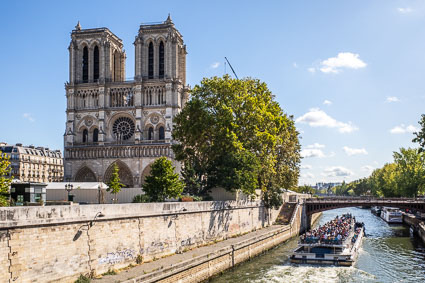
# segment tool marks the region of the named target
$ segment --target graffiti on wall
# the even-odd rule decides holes
[[[132,249],[126,249],[121,251],[111,252],[107,253],[106,257],[99,258],[99,264],[116,264],[124,261],[129,260],[135,259],[136,255],[136,251]]]

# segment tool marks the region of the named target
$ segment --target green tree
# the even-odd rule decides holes
[[[394,152],[394,160],[397,172],[396,179],[398,190],[399,190],[398,195],[403,196],[410,197],[414,197],[425,192],[425,153],[418,150],[420,149],[402,148],[401,147],[400,152]]]
[[[350,183],[349,186],[351,190],[352,190],[354,195],[359,196],[367,195],[370,190],[369,187],[367,178],[361,178],[363,179],[356,180]]]
[[[154,161],[151,167],[151,171],[150,175],[146,177],[143,185],[143,189],[147,195],[152,201],[157,202],[163,202],[167,198],[176,198],[180,196],[183,191],[184,186],[183,182],[179,179],[179,175],[175,173],[175,169],[170,160],[165,157],[160,157]]]
[[[267,203],[279,201],[280,188],[291,189],[296,187],[299,175],[300,147],[298,136],[292,116],[285,115],[264,82],[250,78],[239,80],[225,76],[221,78],[215,77],[203,80],[200,85],[195,86],[191,92],[192,98],[175,118],[176,125],[173,130],[173,138],[179,142],[172,147],[177,160],[184,162],[184,168],[191,168],[191,181],[195,180],[200,192],[205,192],[216,187],[221,187],[230,191],[240,190],[249,195],[255,194],[255,189],[260,188],[263,192],[264,199]]]
[[[422,114],[421,117],[420,121],[417,123],[419,123],[421,127],[419,131],[420,132],[413,132],[416,137],[411,141],[419,143],[420,148],[419,149],[420,153],[421,152],[425,151],[425,114]]]
[[[9,175],[9,174],[11,170],[9,158],[7,154],[3,154],[0,150],[0,206],[8,206],[9,204],[9,190],[12,179]]]
[[[301,193],[310,194],[314,194],[316,193],[315,189],[312,186],[308,185],[302,185],[304,186],[299,186],[296,188],[295,189],[296,192]]]
[[[108,184],[109,187],[108,187],[107,191],[112,193],[113,195],[114,193],[114,203],[117,203],[118,199],[117,198],[117,194],[120,192],[122,187],[124,186],[121,182],[119,175],[119,167],[115,164],[114,164],[112,176],[109,183]]]

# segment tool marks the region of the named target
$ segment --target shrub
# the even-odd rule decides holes
[[[131,202],[136,203],[146,203],[151,202],[150,197],[144,194],[142,194],[134,196],[133,201]]]
[[[81,274],[79,278],[74,282],[77,283],[90,283],[91,281],[92,280],[88,277],[82,274]]]

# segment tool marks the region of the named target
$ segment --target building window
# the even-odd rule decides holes
[[[93,132],[93,142],[98,142],[98,137],[99,131],[96,127]]]
[[[151,126],[148,131],[148,140],[153,140],[153,129]]]
[[[88,49],[86,45],[83,50],[83,79],[83,83],[87,83],[88,81]]]
[[[121,77],[120,75],[121,69],[121,64],[120,55],[118,51],[115,51],[114,54],[114,76],[113,80],[116,81],[120,81]]]
[[[148,77],[149,79],[153,79],[154,75],[154,50],[153,43],[151,42],[149,43],[148,52]]]
[[[135,130],[135,125],[133,121],[130,118],[126,117],[120,117],[114,122],[113,127],[113,133],[115,136],[117,140],[126,140],[130,139],[133,135]]]
[[[165,54],[164,49],[164,45],[163,41],[161,41],[159,47],[159,78],[164,78],[164,60]]]
[[[88,131],[89,130],[85,129],[83,131],[83,143],[89,142],[88,141]]]
[[[162,125],[159,129],[159,140],[164,140],[165,138],[165,131],[163,126]]]
[[[97,81],[99,78],[99,50],[98,46],[95,46],[93,56],[94,54],[94,60],[93,77],[94,81]]]

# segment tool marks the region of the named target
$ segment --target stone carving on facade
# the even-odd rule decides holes
[[[87,127],[91,127],[93,124],[93,119],[89,118],[86,118],[84,122],[84,123]]]
[[[156,125],[159,121],[159,119],[160,119],[158,115],[154,115],[150,117],[150,120],[152,124]]]

